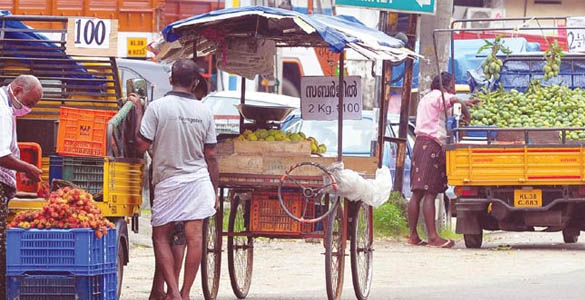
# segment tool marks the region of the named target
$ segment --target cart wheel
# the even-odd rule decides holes
[[[218,210],[215,216],[210,217],[206,219],[203,224],[203,235],[201,269],[202,290],[203,290],[204,299],[209,300],[215,300],[218,293],[221,268],[221,256],[222,248],[221,243],[222,239],[221,235],[222,231],[222,212]]]
[[[373,233],[371,207],[361,202],[354,205],[352,212],[352,223],[350,236],[351,240],[350,246],[352,278],[355,293],[357,300],[364,300],[368,298],[372,282],[373,268],[373,239],[371,235]]]
[[[563,229],[562,233],[563,235],[563,239],[565,243],[576,243],[578,240],[580,233],[580,232],[578,229],[569,227],[570,228],[567,228]]]
[[[326,286],[328,298],[330,300],[336,300],[341,299],[344,277],[345,247],[346,242],[343,238],[343,209],[338,200],[333,206],[333,212],[329,215],[329,219],[325,241],[325,264]]]
[[[253,238],[242,236],[228,236],[228,267],[232,289],[237,298],[244,299],[248,294],[251,282],[253,266]],[[228,229],[229,233],[238,233],[247,231],[247,226],[245,220],[248,207],[246,207],[247,201],[240,201],[240,197],[236,196],[231,204]]]
[[[464,241],[467,248],[481,248],[483,237],[483,232],[479,234],[464,234]]]
[[[306,223],[315,223],[323,220],[331,214],[336,206],[338,198],[335,198],[334,202],[330,203],[329,194],[337,190],[337,184],[335,179],[331,173],[319,164],[312,162],[301,162],[291,167],[281,178],[278,187],[278,197],[283,211],[291,218],[299,222]],[[291,188],[300,189],[304,200],[300,215],[293,214],[294,209],[291,207],[287,207],[286,201],[282,198],[282,188],[293,187]],[[320,176],[313,176],[324,178],[320,187],[308,187],[302,184],[300,179],[305,176],[298,174],[306,174],[309,172],[316,173]],[[310,215],[308,207],[317,206],[325,207],[327,203],[330,204],[330,209],[326,212],[319,216]]]

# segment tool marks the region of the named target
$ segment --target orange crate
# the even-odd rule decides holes
[[[20,153],[20,159],[24,161],[34,165],[41,169],[42,166],[42,150],[40,145],[36,143],[28,142],[19,142],[18,146]],[[23,181],[27,178],[25,174],[21,172],[17,172],[17,190],[23,192],[36,193],[40,187],[40,183],[28,184]]]
[[[61,155],[86,156],[91,156],[102,157],[106,155],[107,122],[117,113],[114,111],[98,110],[82,109],[66,107],[61,107],[57,143],[57,152]]]
[[[298,234],[302,232],[311,232],[313,228],[313,224],[303,224],[290,218],[283,210],[280,204],[277,191],[267,191],[257,190],[252,192],[252,196],[250,208],[250,231],[258,233],[283,234]],[[304,198],[299,190],[291,190],[282,193],[286,205],[290,212],[297,216],[300,216],[304,203]],[[314,213],[314,204],[309,204],[308,211],[306,216],[311,217]]]

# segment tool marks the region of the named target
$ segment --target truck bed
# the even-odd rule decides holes
[[[575,145],[536,146],[528,145],[467,145],[459,144],[447,146],[446,154],[447,160],[446,168],[448,179],[448,184],[454,186],[496,186],[529,185],[580,185],[585,184],[585,150],[583,144]]]

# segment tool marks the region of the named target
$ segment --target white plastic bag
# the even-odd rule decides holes
[[[380,206],[388,200],[392,187],[393,182],[391,174],[388,168],[384,166],[376,171],[376,179],[366,179],[356,172],[349,169],[344,169],[343,163],[335,163],[327,168],[332,174],[336,181],[337,185],[337,191],[333,192],[338,196],[341,196],[352,201],[361,201],[376,208]]]

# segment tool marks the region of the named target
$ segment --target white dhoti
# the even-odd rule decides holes
[[[204,219],[215,214],[215,192],[209,176],[208,170],[204,168],[192,174],[181,175],[168,178],[155,185],[155,193],[152,210],[152,217],[151,222],[153,227],[161,226],[172,222]]]

